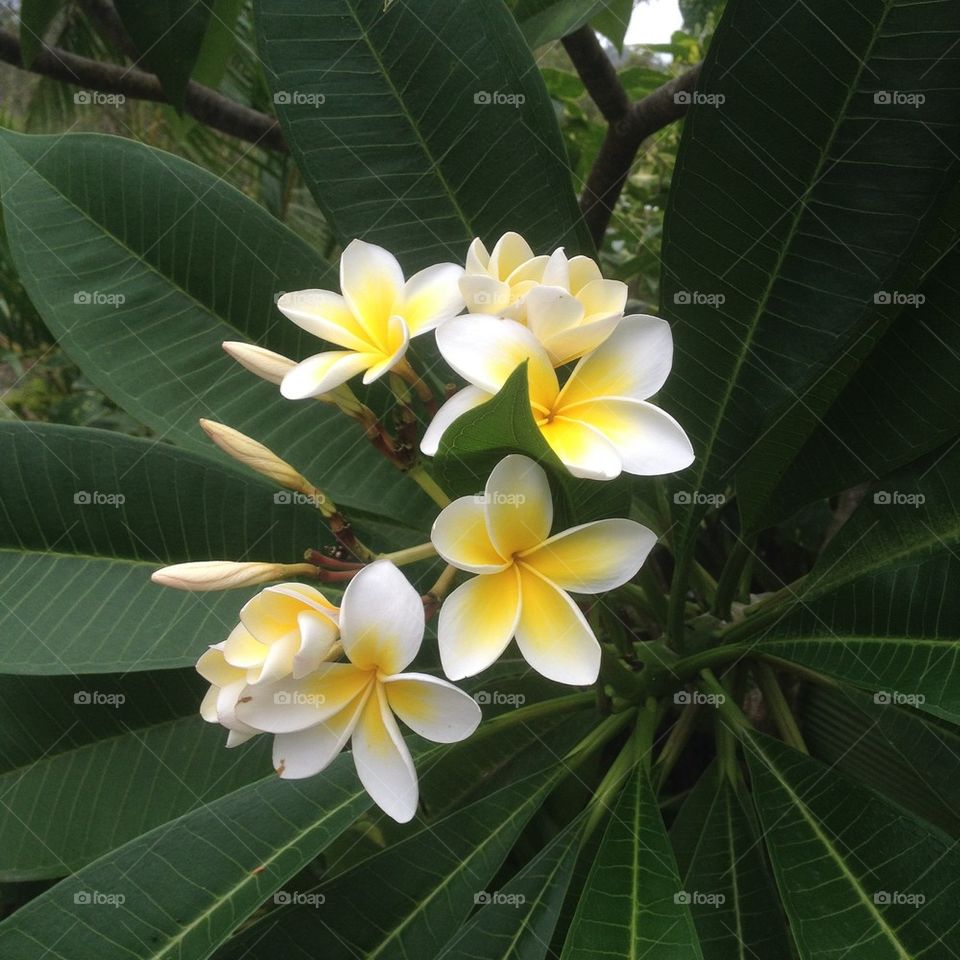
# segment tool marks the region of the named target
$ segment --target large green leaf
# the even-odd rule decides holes
[[[385,5],[381,0],[320,0],[306,7],[300,0],[257,0],[258,42],[286,138],[311,190],[343,242],[357,236],[387,246],[411,271],[439,261],[462,261],[471,238],[481,236],[489,245],[507,230],[521,231],[539,253],[566,244],[572,252],[588,252],[591,244],[576,205],[568,163],[550,99],[526,43],[502,0],[413,0]]]
[[[322,776],[303,781],[285,781],[273,776],[244,787],[178,819],[149,831],[62,881],[0,924],[0,954],[7,960],[35,960],[39,953],[53,960],[76,960],[88,957],[104,960],[169,960],[207,957],[270,895],[327,846],[370,806],[371,802],[357,781],[349,755],[342,755]]]
[[[10,673],[86,673],[166,668],[193,663],[209,644],[223,641],[236,623],[240,606],[257,590],[189,593],[152,584],[150,574],[162,564],[191,560],[222,559],[299,562],[306,548],[330,541],[316,510],[308,505],[274,503],[274,488],[262,478],[224,467],[212,460],[152,441],[97,430],[10,422],[0,424],[0,562],[6,592],[0,611],[0,670]]]
[[[332,407],[308,401],[293,403],[282,399],[277,388],[247,373],[221,351],[224,340],[251,340],[297,360],[323,349],[321,344],[281,316],[274,305],[279,291],[336,286],[336,273],[288,229],[220,178],[172,155],[123,139],[93,135],[23,136],[0,130],[0,173],[5,225],[17,268],[32,300],[59,341],[88,377],[126,410],[166,439],[193,449],[209,450],[210,444],[196,423],[200,416],[224,422],[262,442],[295,465],[337,502],[408,522],[412,526],[428,526],[435,511],[425,496],[372,449],[359,428]]]
[[[699,780],[682,807],[670,835],[705,960],[745,960],[750,957],[788,958],[790,954],[786,929],[774,886],[764,861],[756,824],[741,795],[715,762]]]
[[[392,960],[396,957],[434,957],[488,890],[489,882],[563,770],[556,756],[541,758],[539,769],[434,823],[407,834],[405,838],[326,883],[299,893],[318,896],[320,906],[282,906],[249,929],[226,956],[255,960],[279,954],[290,960],[311,960],[318,955],[335,960],[351,960],[361,955],[367,960]]]
[[[182,109],[186,87],[200,52],[206,30],[211,17],[213,0],[150,0],[149,4],[135,0],[113,0],[117,13],[140,54],[140,58],[149,70],[157,75],[169,99],[178,109]]]
[[[702,960],[697,934],[670,844],[646,770],[639,767],[624,789],[613,811],[591,870],[563,949],[562,960],[593,960],[598,954],[635,959],[656,955],[657,950],[674,960]]]
[[[947,837],[817,762],[776,741],[758,734],[747,738],[746,747],[754,794],[779,889],[803,960],[834,960],[840,947],[847,960],[909,960],[950,955],[960,946],[955,907],[960,885],[960,855]]]
[[[960,783],[960,735],[957,730],[906,708],[875,702],[871,696],[849,688],[833,689],[811,684],[805,692],[802,711],[803,735],[812,754],[847,775],[870,787],[955,837],[960,839],[960,810],[957,805],[956,784]]]
[[[168,671],[159,675],[23,678],[0,675],[0,725],[23,755],[0,775],[0,786],[4,815],[0,820],[0,879],[13,880],[65,876],[131,839],[262,776],[271,766],[268,738],[262,738],[240,750],[225,750],[225,730],[202,721],[197,712],[206,684],[192,671]],[[38,712],[44,728],[54,716],[59,720],[48,741],[33,725]]]
[[[871,488],[853,517],[830,542],[782,615],[757,634],[761,652],[804,665],[872,691],[894,704],[911,705],[955,721],[960,719],[960,596],[954,586],[960,571],[960,503],[957,499],[957,478],[960,474],[960,450],[939,451]]]
[[[524,36],[532,49],[563,37],[604,14],[611,7],[623,7],[623,0],[518,0],[512,5],[515,17]]]
[[[949,49],[954,42],[951,8],[936,3],[918,6],[906,0],[869,0],[855,8],[822,0],[782,7],[757,0],[732,0],[713,39],[685,127],[664,227],[662,310],[675,329],[676,361],[665,404],[691,434],[698,459],[682,479],[683,489],[719,494],[734,477],[745,526],[756,524],[775,485],[815,425],[901,307],[873,302],[881,290],[909,294],[943,253],[951,231],[931,233],[957,179],[960,94]],[[687,544],[704,508],[689,497],[678,511],[680,544]]]

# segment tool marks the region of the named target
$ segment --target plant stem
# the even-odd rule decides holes
[[[692,561],[692,544],[690,549],[677,559],[671,584],[668,611],[668,636],[671,647],[678,653],[684,653],[685,641],[684,633],[685,629],[686,595]]]
[[[758,682],[769,710],[785,743],[804,753],[809,753],[795,718],[784,695],[774,670],[767,662],[756,663]]]
[[[380,554],[376,559],[383,560],[389,560],[397,566],[401,566],[430,558],[436,555],[436,550],[432,542],[427,542],[422,544],[389,553]]]
[[[738,538],[725,563],[718,582],[714,607],[717,616],[726,621],[731,620],[731,605],[740,584],[741,574],[747,563],[753,554],[753,544]]]
[[[654,779],[657,790],[663,785],[680,756],[694,730],[700,710],[699,704],[690,703],[684,708],[672,729],[654,767]]]
[[[672,672],[685,677],[699,672],[704,668],[749,654],[753,648],[745,644],[721,644],[677,660],[671,665]]]
[[[491,734],[507,727],[528,722],[561,711],[573,711],[592,704],[594,696],[591,690],[552,699],[516,709],[500,715],[482,723],[474,735],[473,739]],[[579,749],[575,747],[571,754]]]
[[[415,465],[409,469],[408,474],[435,503],[442,508],[446,507],[450,503],[450,499],[447,495],[431,476],[427,472],[422,463]]]

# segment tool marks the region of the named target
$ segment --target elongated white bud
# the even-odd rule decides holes
[[[210,591],[239,588],[262,583],[298,577],[310,577],[316,580],[317,570],[313,565],[305,563],[295,564],[220,561],[216,560],[181,563],[162,568],[151,575],[152,581],[161,585],[189,591]]]
[[[219,448],[239,462],[284,487],[310,494],[317,492],[312,486],[298,471],[280,458],[264,445],[228,426],[206,419],[200,419],[200,425],[207,435]]]
[[[261,347],[241,342],[227,341],[222,344],[224,350],[247,370],[269,382],[279,385],[286,373],[296,365],[295,361]]]

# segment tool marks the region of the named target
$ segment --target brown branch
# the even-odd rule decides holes
[[[101,62],[78,56],[62,49],[45,44],[28,71],[65,83],[108,94],[119,94],[132,99],[161,103],[169,102],[157,78],[139,69]],[[250,143],[283,152],[288,149],[277,121],[271,117],[223,96],[210,88],[192,81],[187,86],[184,108],[186,113],[210,127]],[[19,40],[9,31],[0,29],[0,60],[24,70]]]
[[[631,103],[614,68],[591,27],[584,26],[563,39],[564,46],[585,87],[608,123],[604,140],[591,168],[580,199],[580,207],[597,247],[601,246],[615,206],[642,142],[659,130],[685,115],[689,106],[683,97],[679,103],[675,94],[693,91],[699,77],[700,65],[663,85],[641,100]]]

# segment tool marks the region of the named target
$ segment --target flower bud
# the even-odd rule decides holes
[[[313,564],[289,564],[254,562],[238,562],[214,560],[182,563],[162,568],[152,573],[151,580],[161,585],[189,591],[211,591],[246,587],[252,585],[300,576],[316,579],[317,571]]]
[[[219,448],[239,462],[284,487],[306,493],[313,493],[313,488],[301,474],[262,444],[228,426],[206,419],[200,419],[199,423],[207,435]]]
[[[279,385],[286,373],[296,365],[294,361],[261,347],[241,342],[227,341],[222,344],[224,350],[247,370],[269,382]]]

